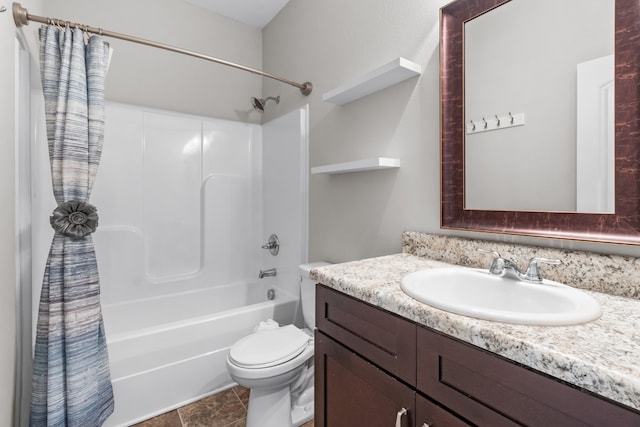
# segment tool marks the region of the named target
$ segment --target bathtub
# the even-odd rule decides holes
[[[115,399],[115,412],[106,422],[105,427],[127,426],[200,399],[234,385],[226,370],[225,362],[229,347],[236,341],[251,332],[258,322],[271,318],[282,324],[293,323],[299,298],[275,287],[275,298],[268,301],[267,292],[271,287],[268,280],[255,283],[238,283],[115,304],[104,304],[103,311]]]

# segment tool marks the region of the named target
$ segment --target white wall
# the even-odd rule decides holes
[[[11,12],[0,13],[0,133],[2,142],[0,146],[0,198],[3,202],[0,212],[0,340],[2,347],[0,354],[0,425],[11,426],[13,422],[15,377],[16,371],[16,291],[15,198],[15,168],[16,108],[15,100],[16,80],[15,70],[16,32]],[[36,13],[41,10],[42,2],[37,0],[28,0],[21,3]],[[11,3],[2,3],[10,10]]]
[[[0,424],[10,426],[12,421],[14,398],[15,355],[16,349],[16,310],[15,306],[16,292],[14,209],[15,186],[14,171],[14,121],[15,117],[13,96],[14,92],[14,31],[8,17],[5,13],[0,24],[0,54],[3,59],[0,63],[0,91],[3,100],[0,104],[0,130],[3,142],[0,146],[0,196],[4,201],[3,208],[0,212],[0,340],[3,344],[0,354]]]
[[[114,39],[108,39],[115,50],[107,78],[106,97],[111,100],[205,116],[259,123],[262,115],[251,110],[250,101],[251,96],[260,96],[262,84],[259,76],[218,64],[142,45]],[[185,2],[177,0],[109,0],[46,0],[45,5],[46,16],[69,20],[194,51],[258,69],[262,66],[261,31]]]
[[[559,247],[640,256],[640,248],[635,247],[440,230],[439,85],[438,41],[439,37],[439,8],[449,1],[404,0],[398,3],[385,0],[324,0],[320,2],[292,0],[263,31],[264,69],[300,81],[311,80],[315,91],[306,99],[295,89],[264,80],[264,95],[282,95],[281,103],[268,109],[264,117],[274,117],[305,103],[310,103],[310,166],[381,156],[401,158],[402,166],[398,171],[377,171],[329,176],[313,174],[310,178],[310,260],[326,260],[338,262],[400,252],[401,231],[412,230]],[[322,102],[322,94],[387,62],[397,56],[404,56],[422,65],[423,75],[344,106],[337,106]]]

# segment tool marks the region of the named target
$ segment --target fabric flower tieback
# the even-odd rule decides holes
[[[69,237],[76,238],[84,237],[96,231],[98,224],[98,216],[96,207],[86,202],[71,200],[60,204],[54,210],[50,219],[50,223],[55,232]]]

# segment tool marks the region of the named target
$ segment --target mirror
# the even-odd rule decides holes
[[[611,213],[595,213],[569,212],[563,208],[559,209],[537,207],[513,210],[488,206],[484,209],[465,205],[465,135],[467,131],[465,115],[465,24],[482,15],[491,14],[510,0],[457,0],[441,8],[441,228],[466,230],[615,243],[640,244],[640,143],[640,101],[639,97],[640,77],[640,5],[632,0],[615,0],[615,54],[614,59],[615,100],[613,106],[615,117],[614,134],[614,206]],[[547,11],[553,14],[558,9],[554,3],[547,5]],[[494,182],[492,191],[501,191],[502,183]],[[494,168],[504,160],[498,156]],[[508,111],[494,113],[505,115]],[[514,127],[500,132],[518,129]],[[544,164],[539,170],[544,173]],[[523,111],[512,111],[515,115]],[[485,132],[489,135],[497,132]]]
[[[465,207],[469,209],[516,210],[613,213],[614,187],[613,167],[614,43],[614,0],[590,0],[587,8],[583,0],[519,0],[508,2],[464,24],[465,164]]]

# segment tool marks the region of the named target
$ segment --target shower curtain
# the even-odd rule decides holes
[[[58,206],[49,220],[55,231],[44,275],[36,332],[30,426],[70,426],[85,427],[100,426],[113,411],[114,405],[107,350],[101,310],[98,270],[91,234],[97,226],[97,209],[88,203],[101,155],[104,125],[104,82],[111,51],[109,45],[99,37],[87,37],[80,29],[64,28],[51,25],[40,28],[40,67],[45,102],[46,124],[54,196]]]

